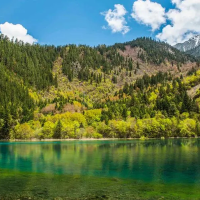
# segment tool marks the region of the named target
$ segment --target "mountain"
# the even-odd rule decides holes
[[[193,91],[193,87],[197,88],[200,81],[198,69],[199,65],[194,57],[186,54],[165,43],[152,40],[151,38],[141,38],[125,43],[118,43],[112,46],[100,45],[96,47],[90,47],[85,45],[47,46],[25,44],[19,41],[14,42],[1,35],[0,40],[0,138],[6,139],[55,138],[110,137],[153,137],[168,136],[164,129],[165,125],[167,130],[171,124],[178,129],[173,133],[185,135],[192,133],[197,134],[197,129],[187,132],[186,122],[181,123],[185,116],[191,116],[191,121],[199,118],[198,105],[198,91]],[[187,90],[191,90],[192,98],[187,94]],[[172,123],[171,118],[175,119],[180,117],[177,121]],[[131,123],[136,124],[128,128]],[[163,121],[162,127],[158,126]],[[183,130],[180,128],[184,125]]]
[[[194,37],[183,43],[179,43],[174,46],[176,48],[181,51],[186,53],[187,54],[191,55],[195,57],[200,57],[200,35],[198,35]]]
[[[181,53],[180,51],[166,43],[153,40],[150,38],[138,38],[138,39],[128,42],[121,44],[115,44],[114,46],[123,50],[124,50],[126,46],[130,46],[132,48],[138,47],[142,49],[143,49],[144,53],[142,53],[138,56],[144,61],[148,61],[150,63],[158,64],[164,63],[167,61],[171,62],[173,61],[181,63],[184,63],[188,61],[188,60],[193,61],[195,61],[195,59],[191,56]]]
[[[200,45],[192,49],[185,52],[185,53],[193,56],[199,59],[200,57]]]
[[[174,47],[183,52],[186,52],[195,48],[199,46],[200,44],[200,35],[195,35],[197,36],[193,37],[187,41],[183,43],[179,43],[174,46]]]

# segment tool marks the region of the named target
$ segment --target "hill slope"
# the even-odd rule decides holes
[[[199,68],[195,58],[185,54],[165,43],[157,42],[148,38],[141,38],[126,43],[109,46],[102,45],[94,48],[83,45],[78,46],[74,45],[70,45],[57,47],[52,46],[28,45],[21,42],[15,43],[11,42],[6,38],[0,37],[0,65],[1,69],[0,74],[1,78],[0,85],[0,138],[69,138],[90,137],[139,137],[144,136],[153,137],[157,137],[161,134],[159,124],[163,118],[168,118],[168,123],[174,116],[176,120],[176,134],[181,134],[179,121],[184,120],[186,117],[180,117],[186,113],[191,116],[190,120],[194,120],[196,127],[197,123],[193,118],[199,116],[198,106],[195,101],[187,95],[187,86],[182,82],[183,78],[189,75]],[[155,133],[153,128],[148,132],[142,124],[151,124],[153,119],[158,130]],[[134,124],[137,126],[132,127],[132,132],[127,136],[129,126]]]
[[[126,43],[120,44],[116,44],[115,47],[117,47],[123,50],[125,50],[125,46],[129,46],[132,48],[138,47],[144,50],[144,52],[139,53],[138,56],[141,59],[150,63],[157,64],[166,63],[167,60],[169,62],[184,63],[188,61],[195,61],[195,59],[191,56],[181,53],[180,51],[166,43],[162,42],[155,41],[150,38],[139,38],[137,39]]]

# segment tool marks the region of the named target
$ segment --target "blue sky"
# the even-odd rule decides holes
[[[20,24],[27,29],[29,34],[38,40],[39,44],[47,44],[62,45],[71,43],[80,44],[85,44],[93,46],[100,44],[105,44],[109,45],[118,42],[130,41],[138,37],[147,36],[155,37],[168,22],[168,20],[152,33],[151,26],[147,26],[138,22],[134,19],[131,16],[134,0],[103,0],[99,1],[91,0],[22,0],[1,0],[0,13],[0,24],[4,24],[6,22],[14,24]],[[122,4],[128,13],[124,17],[129,27],[130,31],[124,35],[120,32],[114,33],[109,28],[104,16],[100,14],[100,13],[113,9],[115,4]],[[167,11],[175,7],[170,0],[155,0],[151,2],[158,2]],[[102,26],[107,26],[106,30],[102,29]],[[187,1],[189,0],[182,0]]]

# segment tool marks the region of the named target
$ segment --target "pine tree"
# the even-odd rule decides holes
[[[127,108],[123,108],[122,115],[122,117],[126,120],[128,116]]]
[[[0,134],[0,139],[9,139],[9,134],[11,127],[11,120],[12,120],[9,110],[5,110],[4,117],[3,116],[4,121],[3,126],[1,132],[2,130],[2,134]]]
[[[54,132],[54,134],[53,138],[56,139],[61,139],[62,135],[62,125],[61,120],[59,120],[56,125]]]

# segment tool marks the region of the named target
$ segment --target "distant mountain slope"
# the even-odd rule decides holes
[[[153,63],[159,65],[162,63],[164,63],[167,61],[171,62],[184,63],[188,61],[194,62],[195,61],[194,57],[187,55],[181,52],[175,48],[166,43],[153,40],[151,38],[147,38],[143,37],[145,38],[139,38],[135,40],[128,42],[119,44],[115,44],[114,46],[124,51],[126,46],[130,46],[132,48],[139,47],[144,50],[144,52],[138,53],[138,57],[144,61],[146,62]]]
[[[187,54],[191,55],[195,57],[200,57],[200,35],[198,35],[194,37],[183,43],[179,43],[174,46],[176,48],[181,51],[186,53]]]
[[[194,56],[198,58],[200,57],[200,45],[195,48],[187,51],[186,53],[190,55]]]
[[[174,46],[174,47],[183,52],[186,52],[199,46],[200,44],[200,35],[196,35],[198,36],[193,37],[187,41],[183,43],[179,43]]]

